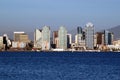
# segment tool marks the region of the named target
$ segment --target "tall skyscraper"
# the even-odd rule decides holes
[[[83,39],[83,32],[81,27],[77,27],[77,39],[78,43],[77,41],[78,46],[80,46],[80,44]]]
[[[67,49],[67,31],[65,27],[61,26],[59,29],[58,33],[59,45],[58,47],[62,49]]]
[[[108,44],[111,45],[113,44],[114,38],[114,34],[112,33],[108,33]]]
[[[113,33],[108,32],[110,31],[104,30],[104,44],[107,45],[112,45],[113,37]]]
[[[50,48],[50,27],[46,26],[44,26],[42,32],[42,50],[49,50]]]
[[[34,33],[34,47],[37,48],[42,48],[42,30],[36,29]]]
[[[109,31],[105,30],[104,31],[104,44],[107,45],[108,45],[108,35]]]
[[[83,33],[82,28],[83,27],[77,27],[77,34],[82,34]]]
[[[85,34],[86,32],[85,38],[86,36],[85,40],[85,44],[87,49],[94,49],[94,25],[91,23],[87,23],[85,29]]]

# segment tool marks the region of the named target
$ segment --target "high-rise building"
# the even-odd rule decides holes
[[[109,31],[105,30],[104,31],[104,44],[107,45],[108,45],[108,35]]]
[[[67,34],[67,48],[70,48],[72,43],[72,35],[71,34]]]
[[[102,45],[103,43],[103,38],[102,40],[103,33],[102,32],[98,32],[96,33],[97,41],[97,45]]]
[[[102,45],[105,45],[105,40],[104,37],[105,39],[104,35],[105,36],[103,32],[102,37]]]
[[[65,49],[67,49],[67,31],[65,27],[61,26],[59,29],[58,34],[59,43],[58,48]]]
[[[50,27],[46,26],[44,26],[42,30],[42,50],[50,50]]]
[[[91,23],[87,23],[85,29],[85,35],[86,33],[85,38],[85,44],[87,49],[94,49],[94,25]]]
[[[29,42],[28,35],[27,34],[23,34],[19,36],[19,38],[20,42]]]
[[[77,34],[82,34],[83,32],[82,27],[77,27]]]
[[[24,32],[14,32],[14,41],[18,42],[16,41],[22,42],[26,42],[26,43],[30,41],[27,34]]]
[[[80,46],[80,44],[83,39],[83,32],[81,27],[77,27],[77,45]]]
[[[14,32],[14,41],[19,41],[20,37],[19,39],[19,36],[26,33],[24,32]]]
[[[85,31],[81,28],[83,27],[77,27],[77,34],[75,36],[75,42],[77,45],[77,47],[84,47],[85,45]]]
[[[36,29],[34,33],[34,47],[37,48],[42,48],[42,30]]]
[[[104,44],[107,45],[112,45],[113,39],[113,33],[108,32],[110,31],[104,30]]]
[[[55,46],[55,48],[58,48],[58,42],[59,44],[58,35],[58,31],[54,31],[53,34],[53,43]]]
[[[78,44],[78,35],[76,33],[75,38],[75,44]]]
[[[85,40],[85,35],[86,35],[84,30],[83,29],[83,34],[82,39]]]
[[[114,34],[113,33],[109,33],[108,36],[108,44],[111,45],[113,44],[114,38]]]

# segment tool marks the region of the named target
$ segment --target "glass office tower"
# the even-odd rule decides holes
[[[42,32],[42,50],[49,50],[50,48],[50,27],[46,26],[44,26]]]
[[[60,49],[65,49],[63,50],[67,49],[67,31],[65,27],[61,26],[59,29],[58,33],[58,37],[59,43],[58,45]]]
[[[85,44],[87,49],[94,49],[94,25],[92,23],[88,23],[87,25],[86,23],[85,32],[86,36],[85,37]]]

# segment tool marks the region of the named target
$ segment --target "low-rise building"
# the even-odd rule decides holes
[[[4,48],[3,47],[3,36],[0,36],[0,49]]]
[[[24,42],[19,42],[13,41],[12,44],[12,48],[21,49],[26,47],[26,43]]]

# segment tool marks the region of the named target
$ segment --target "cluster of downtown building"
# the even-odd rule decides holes
[[[43,29],[36,29],[34,33],[34,47],[35,49],[44,50],[61,51],[63,51],[68,50],[66,51],[73,50],[79,51],[94,50],[102,50],[106,49],[107,44],[108,45],[112,45],[113,43],[114,36],[113,33],[110,32],[105,30],[102,32],[96,32],[95,34],[94,29],[94,25],[91,23],[87,23],[84,28],[80,27],[77,27],[76,30],[77,34],[75,36],[71,36],[73,35],[69,33],[68,34],[66,28],[63,26],[59,27],[59,30],[55,31],[52,32],[52,38],[51,35],[50,36],[51,32],[51,31],[49,26],[44,26]],[[74,39],[76,40],[72,41],[72,37],[76,38]]]
[[[64,26],[59,27],[59,30],[57,31],[53,31],[51,37],[51,31],[49,26],[45,26],[41,29],[35,29],[34,36],[34,40],[32,44],[28,36],[25,32],[14,32],[14,40],[11,41],[5,33],[3,37],[2,35],[0,38],[0,47],[2,47],[6,50],[7,48],[5,47],[10,46],[10,49],[17,49],[28,50],[26,49],[32,50],[49,51],[62,51],[75,50],[79,51],[92,50],[104,50],[108,47],[105,46],[112,45],[113,45],[114,37],[113,33],[110,32],[105,30],[102,32],[96,32],[95,34],[94,29],[95,29],[93,24],[91,23],[87,23],[84,28],[80,27],[78,27],[76,28],[76,32],[77,32],[75,36],[71,36],[73,35],[71,34],[69,34]],[[72,42],[73,37],[76,39],[73,41]],[[30,49],[28,48],[31,47]]]

